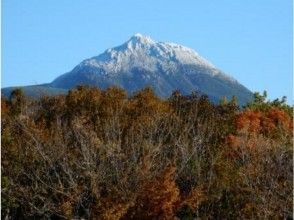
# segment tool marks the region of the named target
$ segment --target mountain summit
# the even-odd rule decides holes
[[[154,71],[163,70],[167,74],[175,71],[178,65],[196,65],[212,69],[212,74],[217,74],[218,72],[215,67],[191,49],[172,43],[167,43],[157,42],[148,37],[140,34],[136,34],[125,43],[120,46],[109,49],[98,56],[83,61],[78,67],[79,68],[91,67],[96,68],[103,68],[107,74],[112,74],[124,72],[132,70],[134,68],[139,68],[150,71]]]
[[[193,91],[198,91],[208,95],[213,101],[217,101],[222,97],[232,97],[234,94],[242,105],[247,102],[252,98],[252,93],[234,79],[222,72],[192,49],[177,44],[171,43],[158,42],[147,36],[140,34],[135,34],[126,42],[119,46],[108,49],[103,53],[97,56],[84,60],[71,71],[60,76],[49,84],[38,86],[50,91],[58,88],[59,91],[71,89],[79,85],[84,85],[97,86],[103,89],[114,85],[119,86],[127,90],[131,94],[147,86],[152,87],[157,94],[162,97],[168,97],[174,90],[178,90],[185,94],[189,94]]]

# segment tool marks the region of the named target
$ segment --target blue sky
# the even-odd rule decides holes
[[[231,75],[252,91],[260,91],[267,90],[271,99],[286,95],[292,104],[292,100],[293,44],[292,40],[293,34],[292,0],[187,0],[180,1],[162,0],[95,0],[52,0],[48,1],[32,0],[2,0],[2,87],[35,84],[50,82],[59,75],[69,71],[82,60],[99,54],[109,47],[116,46],[126,41],[132,35],[139,32],[159,41],[175,42],[192,48],[222,70]]]

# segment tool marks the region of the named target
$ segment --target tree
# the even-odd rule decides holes
[[[16,89],[11,92],[10,99],[11,111],[13,115],[17,116],[23,114],[23,111],[25,107],[26,102],[26,98],[24,94],[22,89]]]

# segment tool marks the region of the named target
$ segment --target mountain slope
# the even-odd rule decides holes
[[[44,96],[50,96],[62,94],[66,94],[68,91],[68,89],[56,88],[51,87],[51,85],[49,84],[42,84],[40,85],[22,86],[7,87],[2,89],[1,90],[2,95],[5,97],[10,97],[11,92],[16,89],[19,88],[21,88],[24,92],[26,96],[37,98]]]
[[[192,49],[172,43],[157,42],[148,37],[144,36],[140,34],[136,34],[123,44],[107,50],[103,53],[97,56],[85,60],[78,65],[71,71],[62,75],[46,86],[51,88],[66,89],[71,89],[79,85],[86,85],[97,86],[103,89],[113,85],[119,86],[127,90],[130,94],[147,86],[151,86],[160,97],[167,97],[175,90],[179,90],[184,94],[189,94],[193,91],[197,90],[208,95],[214,101],[218,101],[220,98],[225,96],[229,98],[234,95],[238,97],[239,102],[243,104],[251,100],[252,96],[251,92],[231,77],[225,74],[199,55]]]

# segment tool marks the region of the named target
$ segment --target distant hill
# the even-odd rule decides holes
[[[25,95],[31,97],[35,97],[50,96],[61,94],[65,94],[69,91],[67,89],[55,88],[50,87],[50,84],[43,84],[41,85],[22,86],[11,87],[7,87],[1,90],[3,96],[8,97],[9,97],[12,91],[18,88],[20,88],[24,91]]]

